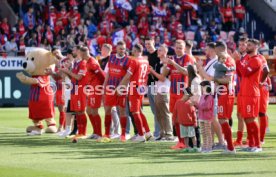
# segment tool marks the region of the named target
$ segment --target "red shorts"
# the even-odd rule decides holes
[[[121,96],[122,95],[115,95],[117,94],[113,95],[108,94],[104,96],[104,105],[107,106],[113,107],[114,106],[119,106],[125,108],[126,106],[126,97],[125,95]]]
[[[177,101],[183,97],[183,94],[179,95],[174,94],[170,94],[170,98],[169,107],[170,112],[173,113],[175,104]]]
[[[248,118],[254,118],[258,117],[259,113],[259,107],[260,103],[259,105],[260,98],[258,96],[254,96],[250,97],[249,96],[245,97],[242,97],[242,104],[243,108],[241,113],[241,117],[245,119]]]
[[[101,107],[102,95],[89,95],[87,98],[87,106],[93,108],[99,108]]]
[[[78,92],[78,93],[76,96],[75,94],[71,94],[70,109],[71,111],[76,112],[80,112],[85,111],[86,107],[86,96],[84,92],[83,93],[83,89],[79,89]]]
[[[232,114],[233,110],[234,102],[234,96],[224,95],[222,95],[218,97],[218,106],[217,110],[218,112],[218,119],[231,119]]]
[[[269,100],[269,92],[266,87],[262,86],[261,88],[260,86],[260,99],[259,103],[260,101],[259,112],[261,113],[265,113],[267,112],[267,108]]]
[[[65,104],[65,98],[64,91],[62,90],[57,90],[56,93],[56,105],[59,106],[64,106]]]
[[[140,112],[142,104],[143,98],[143,96],[141,95],[129,95],[129,106],[130,112]]]
[[[242,96],[238,94],[237,97],[237,112],[240,113],[241,113],[242,109]]]

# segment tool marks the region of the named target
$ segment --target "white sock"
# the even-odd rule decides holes
[[[66,126],[66,130],[64,131],[68,132],[71,132],[71,126]]]

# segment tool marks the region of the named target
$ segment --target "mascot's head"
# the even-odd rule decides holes
[[[45,75],[45,69],[51,67],[49,68],[53,68],[55,64],[58,61],[53,54],[49,51],[42,48],[37,48],[30,51],[28,52],[26,56],[26,60],[23,64],[23,69],[28,73],[31,75]]]

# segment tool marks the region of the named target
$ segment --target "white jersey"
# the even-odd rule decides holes
[[[206,65],[204,68],[204,69],[208,75],[214,77],[215,71],[214,65],[218,62],[218,58],[216,56],[215,58],[210,60]]]
[[[68,102],[71,98],[71,94],[72,84],[70,79],[67,75],[65,78],[65,82],[64,80],[65,84],[65,103],[66,107],[68,104]]]
[[[209,76],[214,77],[215,73],[215,70],[214,65],[218,62],[218,58],[216,55],[216,57],[212,59],[208,62],[204,68],[204,69]],[[211,86],[213,92],[215,89],[215,85],[214,81],[209,82],[211,83]]]
[[[157,93],[162,94],[169,93],[170,89],[170,85],[171,85],[170,81],[167,77],[164,82],[163,80],[163,82],[159,80],[155,82],[155,88]],[[162,73],[163,70],[165,66],[162,67],[160,72]]]

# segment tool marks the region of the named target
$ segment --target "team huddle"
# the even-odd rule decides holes
[[[145,44],[148,54],[146,58],[143,54],[144,49],[141,44],[134,45],[129,56],[126,52],[126,45],[122,40],[116,44],[116,53],[112,54],[112,45],[104,44],[101,49],[101,58],[96,59],[90,55],[88,47],[82,46],[77,46],[67,52],[67,57],[63,56],[58,48],[51,51],[60,60],[54,71],[46,70],[56,80],[56,103],[60,113],[58,135],[62,137],[72,137],[73,142],[83,138],[95,139],[99,142],[110,142],[115,133],[122,143],[128,140],[133,142],[158,141],[174,141],[176,134],[178,141],[171,149],[183,149],[188,152],[196,152],[209,153],[216,149],[223,149],[225,153],[236,154],[236,147],[241,147],[248,152],[261,152],[268,124],[267,109],[270,85],[271,85],[268,75],[269,71],[266,60],[263,56],[258,53],[259,41],[255,39],[240,38],[239,43],[239,50],[231,54],[227,54],[227,46],[224,42],[209,43],[205,51],[207,60],[203,61],[192,56],[192,41],[175,40],[173,55],[169,55],[169,49],[166,45],[162,45],[155,49],[153,39],[147,37]],[[155,130],[152,135],[146,117],[143,112],[143,100],[146,93],[148,95],[154,117]],[[238,124],[237,139],[233,141],[231,126],[234,101],[237,92],[237,110]],[[99,114],[99,108],[103,105],[105,111],[104,124],[104,133],[102,129],[102,119]],[[87,136],[87,115],[94,131],[91,136]],[[130,121],[134,128],[134,136],[130,138],[128,125]],[[247,131],[247,137],[245,143],[243,141],[244,124]],[[215,133],[219,142],[214,144],[214,135]],[[157,61],[152,60],[152,55],[156,55]],[[121,128],[121,134],[118,129],[118,123]],[[148,92],[153,88],[151,95]]]

